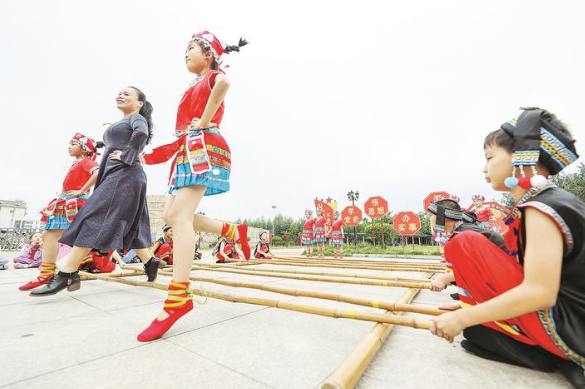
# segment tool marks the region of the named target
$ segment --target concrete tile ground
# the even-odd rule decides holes
[[[374,323],[329,318],[254,305],[233,303],[210,299],[181,320],[163,339],[147,344],[137,342],[135,337],[159,313],[165,294],[158,290],[94,281],[84,282],[80,291],[43,298],[33,298],[17,290],[18,286],[36,275],[37,270],[10,270],[0,271],[0,388],[158,388],[317,388],[342,361]],[[421,388],[425,387],[457,389],[482,388],[571,388],[559,374],[547,374],[480,359],[464,352],[457,341],[452,346],[422,330],[395,328],[358,383],[357,388]],[[406,289],[316,282],[201,271],[196,271],[196,275],[296,289],[315,290],[387,301],[397,300]],[[380,311],[373,308],[233,287],[204,282],[194,284],[207,290],[235,296],[262,297],[315,306],[366,311]],[[449,300],[448,295],[423,291],[415,299],[416,303],[436,305]],[[335,272],[422,277],[421,273],[393,273],[377,271],[326,269]],[[320,270],[324,269],[286,266],[287,270]],[[161,276],[158,281],[166,284],[170,278]]]

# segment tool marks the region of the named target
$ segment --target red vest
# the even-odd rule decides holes
[[[203,114],[211,93],[212,87],[215,83],[215,77],[220,73],[219,71],[209,70],[202,79],[187,90],[183,96],[178,108],[176,126],[176,130],[186,130],[193,118],[201,118]],[[224,102],[222,101],[211,121],[219,126],[222,120],[224,112]]]
[[[340,220],[336,220],[332,222],[332,232],[335,231],[340,231],[342,230],[343,222]]]
[[[94,169],[98,167],[97,163],[89,158],[85,158],[80,161],[75,161],[68,171],[63,183],[63,191],[78,190],[82,188],[90,178],[92,173]]]

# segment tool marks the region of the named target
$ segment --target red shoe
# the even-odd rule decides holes
[[[38,276],[36,280],[28,282],[28,283],[19,287],[19,290],[23,291],[33,289],[38,287],[39,286],[47,284],[49,280],[54,276],[52,275],[48,276]]]
[[[161,337],[173,326],[175,322],[193,309],[193,301],[189,300],[182,308],[178,309],[164,309],[169,315],[169,317],[163,320],[156,319],[152,322],[150,326],[137,336],[137,340],[141,342],[147,342],[152,341]]]
[[[237,228],[239,237],[237,242],[235,243],[239,243],[241,246],[242,253],[243,253],[246,260],[249,260],[251,257],[251,250],[248,242],[247,237],[248,226],[244,224],[241,224],[237,226]]]

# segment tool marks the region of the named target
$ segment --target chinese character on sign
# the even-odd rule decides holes
[[[345,222],[346,223],[350,223],[351,219],[350,217],[346,217],[344,218]]]
[[[399,224],[398,227],[399,231],[402,232],[406,231],[406,225],[404,224]]]
[[[354,223],[359,221],[359,218],[357,216],[353,216],[353,221]]]
[[[402,222],[406,222],[405,223],[409,221],[410,221],[410,217],[409,216],[405,214],[404,216],[403,214],[402,221]]]
[[[373,216],[371,215],[375,215],[375,209],[373,208],[368,208],[368,215]]]
[[[380,215],[384,215],[385,213],[385,211],[383,207],[378,207],[377,212]]]
[[[372,205],[377,207],[379,204],[378,199],[373,199],[372,201]]]
[[[417,231],[418,227],[416,223],[410,223],[408,229],[412,232],[413,232]]]
[[[353,208],[350,208],[348,211],[349,215],[353,215],[354,211]]]

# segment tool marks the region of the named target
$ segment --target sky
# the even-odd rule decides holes
[[[358,206],[370,196],[384,196],[392,211],[422,211],[422,199],[432,191],[445,190],[462,198],[462,206],[469,206],[472,195],[482,193],[489,199],[500,198],[483,180],[483,142],[485,135],[518,114],[521,106],[539,106],[553,111],[571,127],[579,150],[585,141],[584,91],[585,47],[585,3],[577,1],[504,0],[478,1],[461,0],[361,1],[176,1],[130,0],[74,1],[0,0],[0,199],[25,199],[29,206],[27,218],[31,218],[58,193],[71,159],[66,151],[70,137],[78,131],[100,140],[104,123],[122,119],[113,99],[121,88],[132,84],[144,91],[154,107],[155,146],[171,141],[180,96],[194,77],[184,67],[184,50],[192,34],[207,29],[231,45],[243,35],[251,44],[225,58],[231,86],[227,96],[222,131],[232,151],[231,192],[203,199],[200,211],[223,220],[283,214],[301,218],[316,197],[337,199],[340,210],[348,204],[346,192],[357,189],[361,195]],[[146,166],[149,194],[165,194],[169,165]]]

